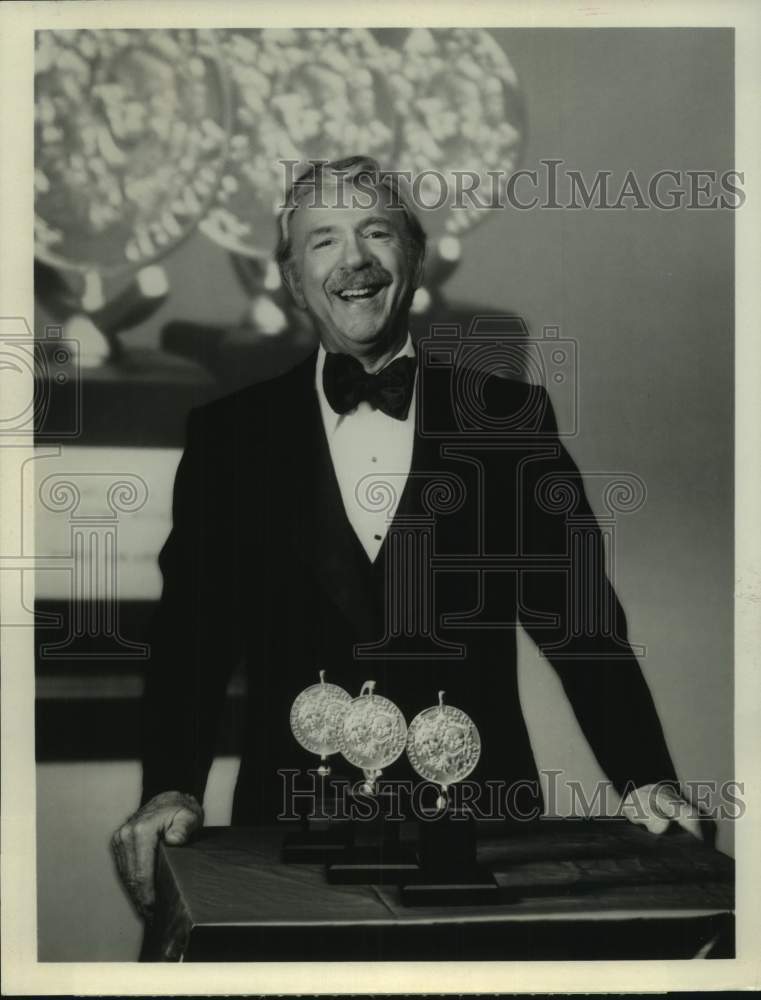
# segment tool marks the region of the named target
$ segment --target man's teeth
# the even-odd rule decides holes
[[[338,293],[340,297],[349,299],[364,298],[372,296],[376,293],[377,289],[368,287],[352,289],[345,289]]]

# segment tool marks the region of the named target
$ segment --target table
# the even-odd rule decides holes
[[[283,828],[204,828],[192,843],[181,848],[161,845],[157,861],[157,910],[143,953],[143,960],[223,961],[494,960],[563,960],[732,957],[734,953],[734,862],[679,830],[657,837],[623,819],[544,819],[509,831],[479,833],[479,860],[492,868],[507,901],[490,906],[404,907],[396,887],[328,885],[321,865],[284,865],[279,858]]]

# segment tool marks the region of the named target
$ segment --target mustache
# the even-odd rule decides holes
[[[380,265],[374,265],[359,271],[347,271],[339,272],[331,276],[326,286],[327,292],[334,293],[362,288],[370,286],[380,287],[392,284],[392,275]]]

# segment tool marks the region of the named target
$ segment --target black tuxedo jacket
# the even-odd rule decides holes
[[[143,799],[172,788],[203,796],[231,669],[243,657],[248,685],[247,718],[232,820],[242,824],[270,818],[279,811],[283,785],[277,769],[316,767],[317,759],[299,748],[289,730],[289,709],[298,692],[317,681],[318,668],[355,696],[367,678],[401,707],[408,721],[445,690],[447,702],[466,711],[479,726],[484,750],[473,780],[536,785],[537,773],[517,694],[515,629],[520,622],[554,665],[593,751],[617,788],[676,778],[651,696],[627,640],[625,617],[607,578],[600,536],[574,463],[558,439],[553,413],[545,390],[505,378],[461,379],[448,365],[419,367],[416,426],[411,471],[378,559],[372,565],[347,520],[329,454],[314,386],[315,356],[285,375],[192,411],[175,486],[172,530],[159,558],[165,586],[153,625],[144,703]],[[387,777],[408,777],[405,757],[386,772]]]

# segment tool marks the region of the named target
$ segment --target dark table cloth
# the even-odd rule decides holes
[[[157,867],[157,911],[143,954],[148,959],[198,961],[516,960],[732,957],[734,949],[734,868],[732,860],[680,831],[656,837],[624,820],[543,820],[499,836],[489,829],[479,839],[478,859],[494,871],[503,898],[494,906],[409,907],[402,905],[397,887],[329,885],[322,865],[284,865],[279,858],[284,829],[206,828],[185,848],[160,846]]]

